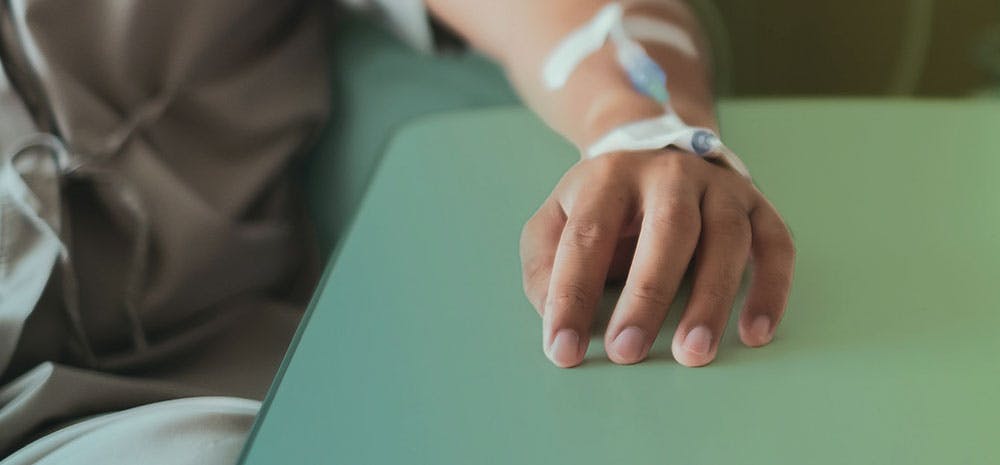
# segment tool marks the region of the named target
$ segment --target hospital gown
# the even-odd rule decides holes
[[[0,415],[0,464],[99,463],[234,463],[294,331],[317,274],[318,261],[289,162],[319,137],[330,103],[323,31],[331,4],[261,0],[63,0],[11,0],[0,9]],[[383,17],[415,47],[427,50],[432,42],[422,5],[417,0],[346,1]]]

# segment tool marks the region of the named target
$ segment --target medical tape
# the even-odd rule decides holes
[[[589,21],[566,36],[553,51],[547,60],[543,70],[543,81],[549,89],[554,90],[561,88],[565,85],[570,76],[583,60],[603,47],[612,29],[621,22],[624,11],[620,4],[612,3],[603,8]]]
[[[681,29],[662,21],[640,16],[626,18],[621,3],[610,3],[597,12],[593,18],[569,34],[556,46],[543,67],[543,81],[550,90],[557,90],[563,87],[580,64],[610,41],[615,49],[616,60],[625,71],[634,89],[664,106],[665,113],[658,117],[629,123],[612,130],[586,150],[587,157],[594,157],[613,152],[655,150],[672,146],[705,158],[719,161],[745,177],[750,177],[747,167],[733,152],[724,145],[714,131],[707,128],[688,126],[671,108],[666,73],[646,52],[638,40],[645,40],[668,45],[687,55],[697,56],[697,50],[690,38]]]
[[[644,151],[660,149],[671,146],[702,157],[719,161],[743,176],[749,178],[750,174],[745,164],[727,147],[722,142],[712,130],[705,128],[688,126],[673,112],[658,117],[625,124],[611,131],[589,147],[586,152],[587,158],[593,158],[610,153],[628,151]]]
[[[661,20],[643,16],[627,16],[622,19],[623,27],[629,37],[636,41],[650,43],[656,43],[670,47],[691,58],[698,57],[697,47],[689,35],[681,28],[673,24]]]

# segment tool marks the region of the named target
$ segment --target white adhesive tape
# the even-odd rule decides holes
[[[657,43],[671,47],[692,58],[698,56],[697,48],[689,35],[681,28],[664,21],[644,16],[626,16],[622,21],[624,29],[629,37],[636,41]]]
[[[602,48],[612,30],[620,24],[624,11],[622,6],[617,3],[611,3],[602,8],[590,21],[572,32],[556,47],[547,60],[543,70],[543,79],[546,86],[550,89],[558,89],[564,86],[574,71],[584,59]]]
[[[587,157],[594,157],[613,152],[654,150],[673,146],[705,158],[718,160],[749,179],[749,172],[740,159],[724,145],[714,132],[706,128],[688,126],[672,111],[666,86],[666,74],[648,55],[638,41],[650,41],[670,46],[689,56],[697,56],[697,50],[691,39],[683,30],[666,22],[643,16],[624,17],[624,8],[617,2],[606,5],[589,21],[572,32],[556,46],[543,67],[543,82],[551,90],[561,89],[582,61],[602,48],[609,39],[614,43],[617,59],[638,91],[662,103],[666,113],[659,117],[630,123],[615,129],[587,149]]]
[[[668,113],[662,116],[630,123],[613,130],[589,147],[586,153],[587,157],[592,158],[616,152],[644,151],[662,149],[672,146],[699,156],[721,162],[744,177],[750,178],[750,174],[745,164],[729,148],[725,146],[712,130],[706,128],[687,126],[675,113]]]

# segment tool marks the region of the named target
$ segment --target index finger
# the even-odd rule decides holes
[[[543,318],[543,344],[546,355],[559,367],[572,367],[582,362],[589,340],[589,332],[604,286],[626,213],[627,207],[624,197],[610,190],[598,190],[594,193],[581,193],[574,203],[573,209],[567,213],[567,220],[562,232],[553,265]]]

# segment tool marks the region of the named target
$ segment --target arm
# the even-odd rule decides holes
[[[427,0],[432,11],[463,35],[475,46],[501,63],[526,103],[557,131],[580,147],[588,145],[611,129],[624,123],[662,114],[662,107],[635,92],[615,62],[611,48],[607,47],[584,62],[564,89],[554,92],[544,88],[541,79],[543,65],[550,52],[562,38],[593,16],[607,0],[506,0],[502,1],[476,0]],[[675,109],[687,123],[716,128],[710,82],[709,64],[703,58],[687,56],[676,49],[657,43],[646,44],[648,52],[670,73],[669,84]],[[647,1],[628,10],[648,16],[662,18],[680,27],[693,37],[703,57],[709,55],[695,19],[682,2],[671,0]]]
[[[728,169],[689,154],[667,149],[645,152],[614,153],[580,161],[569,170],[524,229],[521,248],[525,293],[543,318],[543,349],[556,366],[570,367],[582,363],[597,306],[606,281],[627,274],[624,288],[605,333],[607,355],[616,363],[635,363],[646,358],[690,262],[694,264],[692,291],[672,343],[673,356],[682,364],[699,367],[713,360],[748,260],[755,274],[740,319],[740,338],[752,347],[768,344],[784,311],[792,279],[794,249],[789,232],[777,212],[752,183]],[[612,129],[629,122],[661,115],[663,107],[633,90],[608,45],[584,61],[560,91],[545,89],[540,75],[548,55],[565,36],[590,19],[607,0],[427,0],[432,11],[480,49],[500,62],[528,105],[556,130],[583,149]],[[668,73],[674,110],[689,124],[716,128],[707,61],[651,42],[645,47]],[[694,18],[680,1],[648,0],[627,10],[667,20],[687,31],[700,46],[700,58],[708,55]]]

